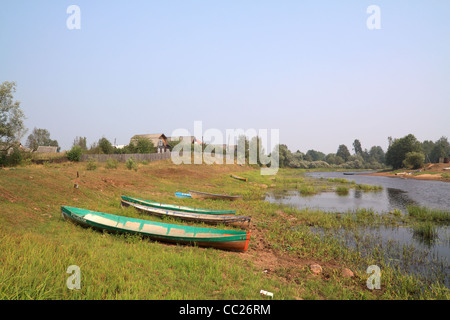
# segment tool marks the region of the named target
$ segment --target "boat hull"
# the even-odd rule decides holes
[[[247,182],[248,179],[246,178],[234,175],[231,175],[232,178],[243,181]]]
[[[193,198],[200,199],[214,199],[227,200],[234,201],[240,199],[242,199],[242,196],[235,196],[216,194],[209,193],[194,191],[190,191],[190,193]]]
[[[137,234],[157,241],[206,247],[211,247],[225,250],[240,251],[247,251],[249,242],[251,231],[243,231],[215,229],[187,226],[163,223],[132,218],[115,215],[83,209],[65,206],[61,206],[61,210],[63,218],[82,226],[115,233],[122,233]]]
[[[176,192],[175,195],[176,197],[183,198],[192,198],[192,196],[190,194],[186,193]]]
[[[196,213],[210,215],[233,215],[237,212],[234,210],[221,210],[209,209],[197,208],[168,204],[160,203],[152,201],[135,198],[133,197],[121,196],[121,199],[128,202],[131,202],[149,207],[157,208],[161,209],[165,209],[173,211]]]
[[[251,218],[250,216],[223,215],[200,214],[198,213],[181,212],[159,208],[145,206],[145,205],[133,202],[127,201],[123,199],[121,201],[122,206],[131,206],[137,209],[142,212],[152,215],[159,216],[168,216],[176,218],[183,220],[190,221],[201,222],[209,224],[220,224],[233,225],[242,227],[249,226]]]

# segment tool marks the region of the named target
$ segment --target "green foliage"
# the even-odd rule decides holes
[[[87,162],[86,169],[89,170],[95,170],[97,169],[97,165],[94,159],[93,158],[89,158]]]
[[[59,146],[57,141],[50,138],[50,132],[46,129],[34,128],[32,132],[28,137],[26,142],[26,146],[31,149],[35,151],[40,146],[53,146],[58,147],[58,153],[59,151]]]
[[[338,156],[342,158],[345,162],[349,160],[351,155],[347,147],[343,144],[340,144],[336,153],[336,156]]]
[[[131,157],[128,160],[127,158],[126,164],[125,162],[127,168],[130,170],[134,169],[136,172],[138,169],[138,165],[136,161]]]
[[[446,137],[441,137],[440,139],[435,142],[433,147],[430,153],[430,158],[431,162],[435,163],[439,162],[439,158],[444,157],[449,157],[450,155],[450,144],[447,139]]]
[[[422,147],[420,142],[416,139],[414,135],[410,134],[400,139],[395,139],[389,147],[386,153],[386,164],[391,165],[394,170],[400,168],[404,165],[404,161],[406,158],[406,154],[410,152],[422,152]]]
[[[114,148],[109,140],[104,137],[102,137],[98,142],[98,146],[101,152],[105,154],[110,154],[114,153]]]
[[[82,154],[83,154],[83,150],[82,149],[79,145],[76,145],[72,147],[70,151],[67,152],[67,157],[69,161],[78,162],[79,162]]]
[[[80,146],[83,151],[86,151],[87,149],[87,141],[86,137],[78,137],[78,136],[74,139],[73,146]]]
[[[12,147],[12,152],[8,153],[9,152],[0,152],[0,165],[13,167],[21,164],[24,159],[24,156],[22,151],[16,146]]]
[[[115,159],[110,159],[112,158],[108,159],[107,158],[106,164],[106,168],[109,169],[117,169],[118,165],[118,161]]]
[[[156,152],[156,148],[151,140],[145,138],[139,137],[138,139],[137,137],[136,149],[136,153],[145,154],[150,153],[154,153]]]
[[[8,144],[4,147],[10,147],[15,141],[19,141],[25,131],[25,127],[23,121],[26,118],[20,106],[20,102],[14,100],[13,94],[16,90],[16,83],[5,81],[0,86],[0,143],[4,142],[4,143]],[[0,145],[0,149],[7,149]]]
[[[417,169],[423,167],[425,159],[425,155],[423,153],[419,152],[408,152],[406,155],[405,159],[403,162],[403,163],[405,167],[410,167],[413,169]]]

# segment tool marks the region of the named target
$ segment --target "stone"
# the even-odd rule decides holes
[[[354,277],[354,273],[349,269],[348,268],[344,268],[341,273],[342,277],[346,278],[350,278]]]
[[[322,267],[318,264],[311,264],[310,267],[311,272],[316,275],[321,274],[322,272]]]

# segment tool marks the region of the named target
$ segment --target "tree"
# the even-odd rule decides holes
[[[405,167],[410,167],[413,169],[417,169],[423,167],[425,158],[425,155],[421,152],[408,152],[403,163]]]
[[[319,151],[313,150],[308,150],[306,154],[306,159],[307,157],[309,161],[323,161],[325,158],[325,154]]]
[[[98,146],[100,149],[102,153],[107,154],[112,154],[114,151],[114,149],[110,141],[104,137],[102,137],[98,142]]]
[[[20,102],[14,100],[13,93],[16,93],[16,83],[5,81],[0,86],[0,143],[2,143],[0,150],[8,150],[14,143],[19,141],[22,138],[26,131],[23,121],[25,118],[24,114],[20,107]]]
[[[381,164],[384,164],[385,162],[385,153],[381,147],[379,146],[374,146],[370,149],[369,154],[369,159],[370,157],[371,161],[375,161]]]
[[[404,165],[404,161],[406,158],[406,154],[409,152],[418,152],[423,153],[421,143],[416,139],[414,135],[410,134],[402,138],[393,140],[392,144],[391,144],[386,153],[386,164],[392,166],[394,170],[400,168]]]
[[[39,146],[54,146],[58,147],[58,152],[59,150],[59,146],[57,141],[50,138],[50,134],[48,130],[46,129],[40,129],[35,127],[32,132],[28,137],[26,142],[26,146],[34,151],[36,151]]]
[[[83,151],[86,151],[87,149],[87,141],[86,137],[78,137],[78,136],[74,139],[73,146],[80,146]]]
[[[357,139],[355,139],[353,143],[353,149],[355,153],[355,155],[361,155],[361,157],[363,152],[362,147],[360,141]]]
[[[148,153],[154,153],[156,152],[156,148],[151,140],[143,137],[138,137],[137,140],[135,148],[137,153],[145,154]]]
[[[82,148],[78,145],[74,145],[71,149],[71,150],[66,153],[68,154],[66,154],[69,161],[76,161],[76,162],[80,161],[81,156],[83,152]]]
[[[337,156],[341,157],[344,161],[345,162],[347,162],[350,158],[351,155],[347,147],[343,144],[340,144],[336,153],[336,157]]]
[[[442,137],[434,143],[434,146],[430,153],[430,158],[431,162],[435,163],[439,162],[439,158],[443,157],[447,157],[450,156],[450,145],[446,137]]]
[[[290,164],[293,159],[293,156],[291,152],[285,144],[282,144],[278,146],[279,158],[279,166],[280,168],[289,167]]]

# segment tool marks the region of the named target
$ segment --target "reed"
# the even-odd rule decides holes
[[[450,210],[444,210],[429,208],[424,206],[410,205],[407,207],[407,211],[410,217],[414,218],[421,221],[425,221],[446,222],[446,223],[450,222]]]

